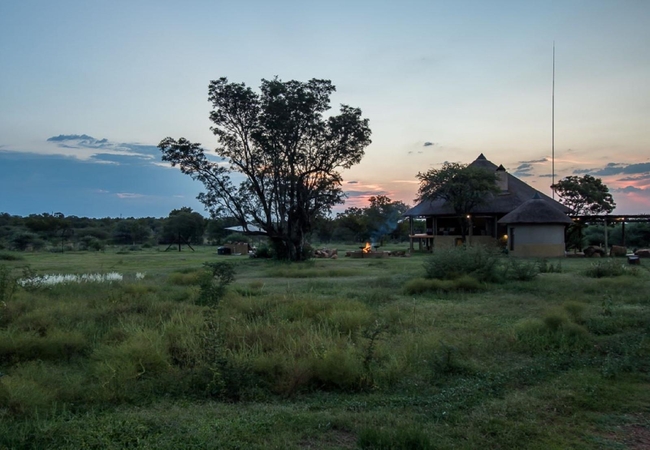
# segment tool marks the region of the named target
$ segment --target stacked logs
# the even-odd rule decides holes
[[[333,249],[321,248],[323,249],[318,249],[314,250],[314,257],[317,258],[323,258],[336,259],[338,258],[337,249]]]

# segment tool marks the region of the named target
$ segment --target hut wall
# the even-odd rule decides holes
[[[508,237],[509,241],[514,240],[514,245],[510,252],[511,256],[524,257],[559,257],[565,255],[564,229],[564,225],[545,224],[535,225],[516,224],[508,227]]]

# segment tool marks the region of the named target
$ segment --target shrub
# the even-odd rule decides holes
[[[540,273],[562,273],[562,268],[561,261],[557,261],[556,264],[551,263],[546,259],[544,258],[537,261],[537,266]]]
[[[124,341],[114,346],[108,345],[101,345],[96,347],[92,355],[94,362],[94,372],[102,388],[107,400],[119,399],[133,395],[128,387],[133,387],[133,383],[146,379],[156,379],[171,369],[171,363],[165,340],[161,334],[152,330],[140,330],[133,333]]]
[[[195,270],[191,272],[175,272],[170,274],[168,278],[169,283],[180,286],[198,285],[200,282],[202,276],[204,275],[202,271],[198,270]]]
[[[325,352],[322,358],[315,359],[312,364],[312,371],[315,379],[322,389],[334,389],[348,391],[354,391],[358,390],[362,387],[361,383],[364,376],[364,369],[361,359],[352,354],[350,350],[346,351],[342,349],[335,348]]]
[[[6,408],[10,414],[19,416],[26,415],[49,409],[55,397],[52,390],[46,388],[31,380],[28,380],[18,377],[9,376],[0,378],[0,408]]]
[[[20,332],[6,332],[0,335],[0,361],[4,361],[12,363],[35,360],[62,361],[67,361],[74,357],[86,353],[91,345],[79,331],[65,331],[56,329],[41,337],[36,331]]]
[[[17,279],[11,275],[11,271],[9,267],[2,265],[0,267],[0,303],[5,303],[11,300],[18,286]]]
[[[568,313],[572,321],[580,324],[583,320],[582,316],[586,307],[586,304],[579,302],[572,301],[564,304],[563,306],[564,310]]]
[[[216,306],[225,293],[227,285],[234,281],[235,277],[235,268],[231,263],[225,262],[215,262],[211,263],[203,263],[207,270],[204,274],[200,276],[199,284],[200,288],[200,294],[197,303],[206,306]]]
[[[591,264],[584,273],[586,276],[594,278],[613,277],[624,275],[637,275],[638,271],[633,267],[621,263],[621,262],[614,259],[608,259],[596,262]]]
[[[522,348],[529,351],[547,351],[551,350],[568,351],[578,351],[586,349],[591,340],[589,332],[582,326],[569,321],[567,317],[561,312],[555,312],[547,313],[543,320],[537,319],[526,319],[515,325],[515,335]]]
[[[502,275],[500,272],[499,256],[498,251],[479,246],[471,247],[462,246],[446,249],[437,250],[434,254],[425,261],[424,266],[426,274],[426,278],[433,279],[453,280],[459,278],[464,275],[471,275],[480,281],[491,282],[496,282],[502,280]]]
[[[536,263],[524,261],[520,261],[515,259],[510,259],[506,272],[507,278],[512,279],[519,281],[532,281],[538,275],[539,271],[538,266]]]
[[[22,256],[16,255],[9,253],[0,253],[0,260],[7,261],[16,261],[25,259]]]
[[[273,258],[273,248],[267,245],[260,245],[256,250],[254,254],[256,258],[260,258],[267,259]]]

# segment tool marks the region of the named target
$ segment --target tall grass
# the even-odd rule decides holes
[[[650,403],[644,389],[650,351],[647,338],[650,310],[644,290],[648,278],[642,270],[637,276],[594,278],[582,276],[590,261],[567,261],[561,273],[547,272],[530,282],[511,282],[511,276],[495,286],[485,279],[470,257],[469,273],[423,278],[423,262],[441,268],[450,262],[431,264],[428,256],[385,260],[378,264],[346,259],[301,265],[280,265],[270,261],[228,259],[236,264],[237,278],[225,286],[217,302],[201,305],[201,277],[206,273],[194,254],[187,260],[160,252],[155,258],[170,258],[166,266],[145,251],[141,253],[154,261],[136,268],[147,272],[147,278],[110,284],[61,284],[29,291],[17,286],[0,308],[0,448],[66,448],[134,446],[136,437],[141,448],[175,448],[215,441],[225,448],[303,447],[422,448],[451,448],[466,439],[467,447],[508,448],[520,441],[537,448],[566,448],[581,442],[572,429],[590,430],[601,418],[594,412],[602,410],[610,420],[618,414],[631,414]],[[318,271],[324,268],[356,274],[352,276],[291,277],[274,275]],[[505,274],[510,260],[497,256],[493,273]],[[611,390],[607,402],[600,400],[604,388]]]
[[[503,277],[499,254],[496,249],[492,249],[480,246],[462,246],[445,249],[439,249],[425,261],[424,266],[426,274],[426,278],[435,279],[452,280],[460,277],[464,275],[469,275],[483,282],[493,282],[502,281]]]

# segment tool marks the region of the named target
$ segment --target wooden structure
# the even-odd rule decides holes
[[[507,235],[507,225],[497,223],[502,218],[532,198],[537,194],[545,202],[564,213],[569,213],[568,208],[508,173],[502,165],[498,166],[487,159],[482,153],[470,166],[496,172],[499,190],[497,194],[489,196],[485,204],[478,207],[465,217],[459,217],[445,200],[424,201],[410,209],[403,215],[409,219],[410,225],[410,250],[413,251],[414,243],[418,244],[419,248],[432,251],[436,248],[456,246],[463,243],[460,227],[460,220],[466,220],[468,224],[468,233],[466,239],[470,245],[495,245]],[[416,233],[414,229],[414,219],[424,219],[426,228],[425,233]]]

